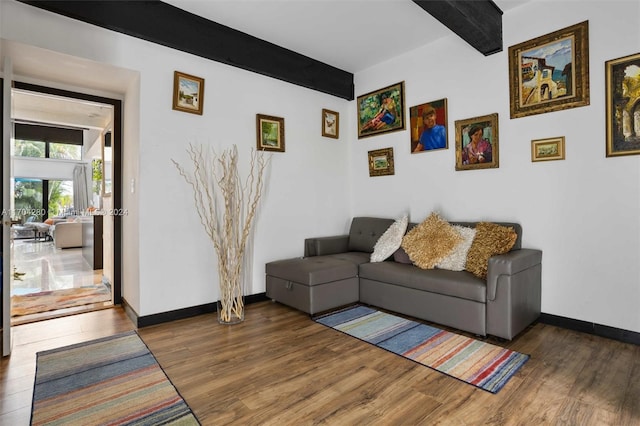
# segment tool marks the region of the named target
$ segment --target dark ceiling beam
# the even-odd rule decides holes
[[[492,0],[412,0],[419,6],[426,11],[476,49],[486,56],[499,52],[503,50],[502,31],[502,11]]]
[[[157,0],[115,1],[111,0],[81,1],[19,0],[24,3],[65,16],[202,57],[349,100],[354,100],[354,89],[353,74],[239,31],[217,23]],[[190,73],[197,74],[197,70],[181,70]]]

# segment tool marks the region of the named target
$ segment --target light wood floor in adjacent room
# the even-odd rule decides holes
[[[138,331],[203,425],[306,425],[310,424],[359,425],[640,425],[640,347],[537,323],[511,342],[502,345],[532,355],[530,359],[500,392],[494,395],[315,323],[305,314],[272,302],[262,302],[248,306],[244,323],[232,326],[220,326],[213,314],[145,328]],[[0,425],[28,425],[35,368],[35,352],[116,333],[134,328],[120,307],[14,327],[14,351],[10,358],[4,358],[0,367],[1,395]]]

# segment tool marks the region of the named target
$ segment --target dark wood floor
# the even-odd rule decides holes
[[[203,425],[304,425],[309,424],[354,425],[373,424],[390,425],[640,425],[640,347],[537,323],[510,343],[491,341],[531,355],[531,359],[496,396],[312,322],[307,315],[271,302],[248,305],[245,323],[232,326],[220,326],[212,314],[141,329],[140,334]],[[14,327],[14,351],[10,358],[3,359],[0,370],[0,425],[28,425],[35,368],[35,352],[87,340],[135,328],[120,308],[115,308]]]

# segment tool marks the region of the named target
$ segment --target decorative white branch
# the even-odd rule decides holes
[[[193,172],[189,173],[176,161],[172,160],[181,175],[192,188],[194,202],[198,216],[217,253],[221,310],[219,316],[221,322],[232,322],[243,317],[243,269],[246,246],[249,239],[261,196],[264,183],[264,174],[269,158],[265,158],[265,154],[252,149],[248,174],[243,183],[238,172],[238,154],[236,145],[225,150],[219,156],[212,147],[206,148],[190,144],[187,151],[193,164]]]

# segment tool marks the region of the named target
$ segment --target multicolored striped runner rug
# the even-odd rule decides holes
[[[38,353],[31,417],[31,425],[196,425],[200,424],[190,409],[169,380],[152,354],[136,332],[132,331],[83,343]]]
[[[315,318],[317,322],[404,357],[492,393],[497,393],[529,358],[529,356],[497,346],[386,313],[364,306],[356,306]]]

